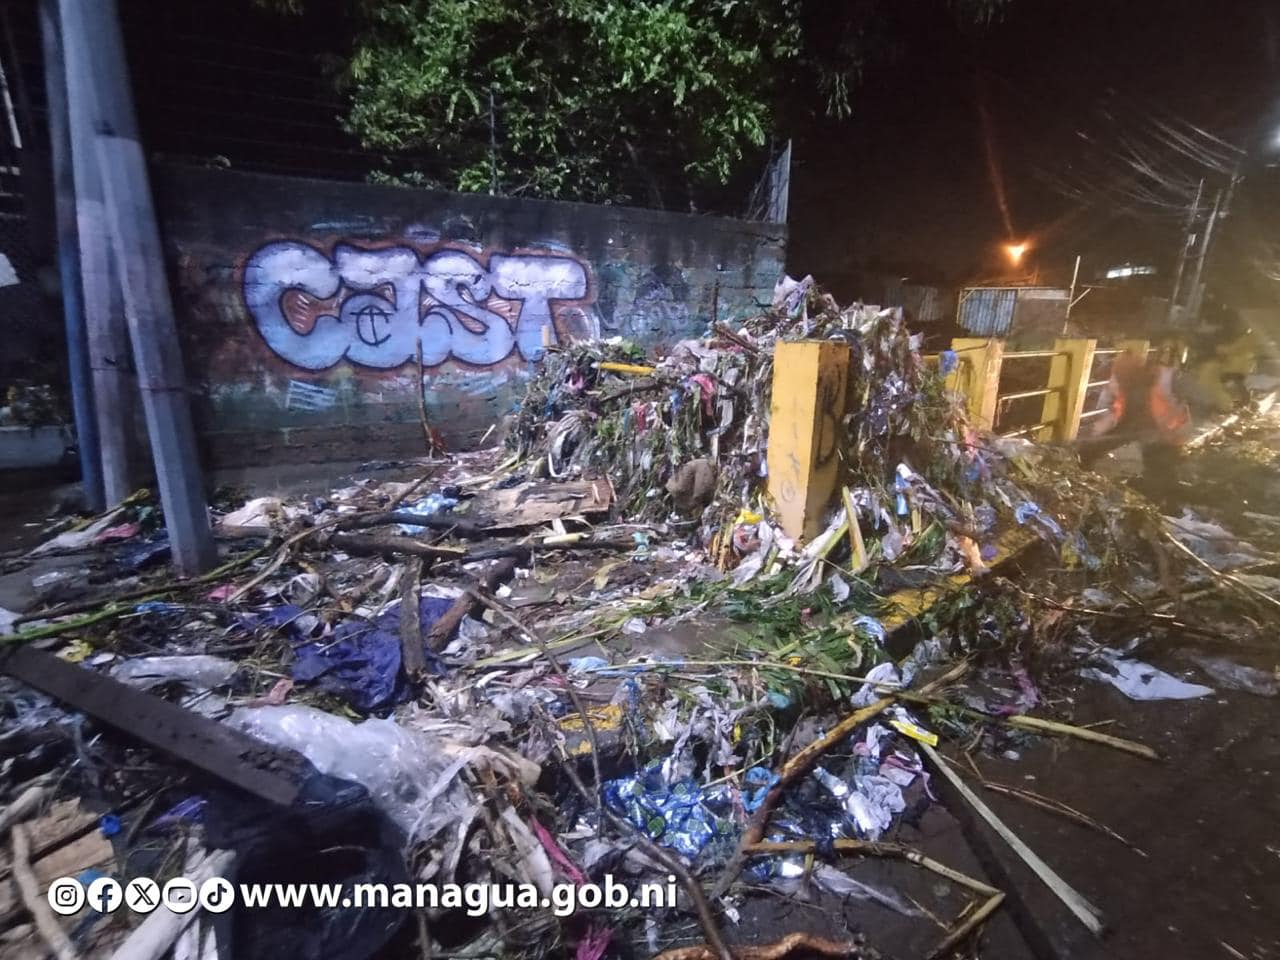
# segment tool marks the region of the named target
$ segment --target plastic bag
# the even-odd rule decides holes
[[[1276,696],[1280,689],[1280,680],[1275,673],[1236,663],[1227,659],[1205,656],[1195,656],[1194,660],[1209,676],[1222,686],[1230,689],[1243,691],[1259,696]]]
[[[1114,686],[1132,700],[1194,699],[1212,694],[1213,690],[1209,687],[1185,682],[1143,661],[1122,659],[1112,651],[1102,651],[1103,665],[1099,667],[1087,667],[1080,670],[1080,675],[1088,678],[1101,680]]]
[[[263,741],[294,750],[304,755],[321,773],[365,786],[377,807],[409,837],[424,842],[463,814],[472,805],[467,790],[456,776],[466,761],[466,754],[454,759],[437,739],[402,726],[391,719],[370,718],[358,724],[304,705],[238,707],[226,722]]]
[[[146,689],[165,683],[177,681],[199,690],[207,690],[226,684],[237,671],[239,665],[233,661],[209,655],[177,655],[169,656],[138,657],[117,664],[109,671],[112,677],[130,685]]]

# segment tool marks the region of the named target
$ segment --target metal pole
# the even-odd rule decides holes
[[[131,450],[136,419],[131,376],[129,344],[117,271],[109,240],[94,135],[101,81],[91,61],[91,50],[101,40],[83,26],[81,0],[57,0],[66,69],[66,83],[84,314],[101,456],[101,470],[106,503],[115,504],[126,498],[134,489]]]
[[[1065,336],[1068,331],[1068,327],[1071,311],[1075,301],[1075,294],[1081,262],[1081,255],[1077,255],[1075,259],[1072,278],[1070,286],[1062,333]]]
[[[490,144],[489,148],[490,156],[490,171],[491,177],[489,194],[495,196],[498,192],[498,176],[495,106],[493,89],[489,88],[489,124]]]
[[[0,62],[0,100],[2,100],[9,129],[10,139],[15,150],[21,150],[23,146],[22,138],[8,84],[7,75],[2,62]]]
[[[93,36],[92,63],[98,98],[95,149],[107,223],[117,263],[155,469],[175,566],[179,575],[193,575],[211,567],[216,559],[188,400],[179,339],[174,319],[158,225],[153,208],[145,156],[138,135],[115,0],[62,0],[66,35],[77,34],[81,41]]]
[[[1188,299],[1188,319],[1198,318],[1203,297],[1201,287],[1201,281],[1216,222],[1223,198],[1223,192],[1220,188],[1216,193],[1214,203],[1206,226],[1204,239],[1201,245]]]
[[[68,352],[69,375],[85,505],[92,512],[101,512],[105,505],[97,425],[94,412],[92,380],[86,334],[77,227],[66,89],[66,78],[56,0],[39,0],[39,14],[46,88],[55,202],[59,274]]]
[[[30,141],[35,139],[31,132],[33,124],[31,102],[19,52],[14,39],[10,15],[10,4],[0,5],[0,27],[3,31],[8,58],[13,70],[13,88],[17,97],[18,119],[18,127],[22,132],[24,140]]]
[[[1204,179],[1200,178],[1194,200],[1189,209],[1188,216],[1181,249],[1176,270],[1174,284],[1170,296],[1166,323],[1172,323],[1175,313],[1186,263],[1188,251],[1192,243],[1192,233],[1203,191]]]

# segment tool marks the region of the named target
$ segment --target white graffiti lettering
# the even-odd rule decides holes
[[[498,364],[516,351],[526,362],[538,359],[544,351],[544,329],[554,344],[562,335],[599,336],[594,310],[583,310],[590,287],[586,267],[572,256],[540,253],[492,254],[486,265],[465,251],[445,248],[423,256],[408,246],[371,249],[338,243],[331,257],[307,243],[277,240],[262,247],[247,261],[243,276],[243,296],[251,317],[270,349],[289,363],[306,370],[325,370],[344,360],[366,367],[389,370],[416,360],[420,349],[424,366],[436,366],[451,358],[477,367]],[[561,304],[576,306],[561,315]],[[564,329],[581,326],[585,317],[589,329]]]

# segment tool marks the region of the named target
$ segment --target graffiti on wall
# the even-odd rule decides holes
[[[425,253],[404,245],[370,248],[339,242],[330,254],[311,244],[293,240],[269,242],[248,258],[243,275],[243,298],[258,331],[273,352],[296,367],[311,371],[326,370],[344,361],[370,368],[393,369],[420,358],[430,368],[452,359],[474,366],[493,366],[516,353],[527,362],[541,357],[545,343],[600,336],[588,267],[572,255],[548,252],[493,253],[484,258],[454,247]]]
[[[611,264],[601,271],[601,291],[598,299],[605,333],[641,340],[666,339],[690,334],[694,328],[696,319],[689,303],[692,291],[680,270],[672,265],[656,265],[637,277],[621,265]]]

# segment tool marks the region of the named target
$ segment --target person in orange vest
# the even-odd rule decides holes
[[[1176,395],[1175,380],[1178,371],[1176,346],[1167,345],[1152,355],[1150,360],[1133,353],[1120,354],[1113,365],[1111,377],[1104,392],[1103,401],[1106,412],[1096,417],[1090,427],[1090,435],[1081,445],[1082,460],[1089,464],[1105,453],[1129,442],[1142,443],[1143,475],[1149,485],[1163,487],[1171,482],[1176,483],[1182,448],[1190,437],[1192,424],[1189,407]]]

